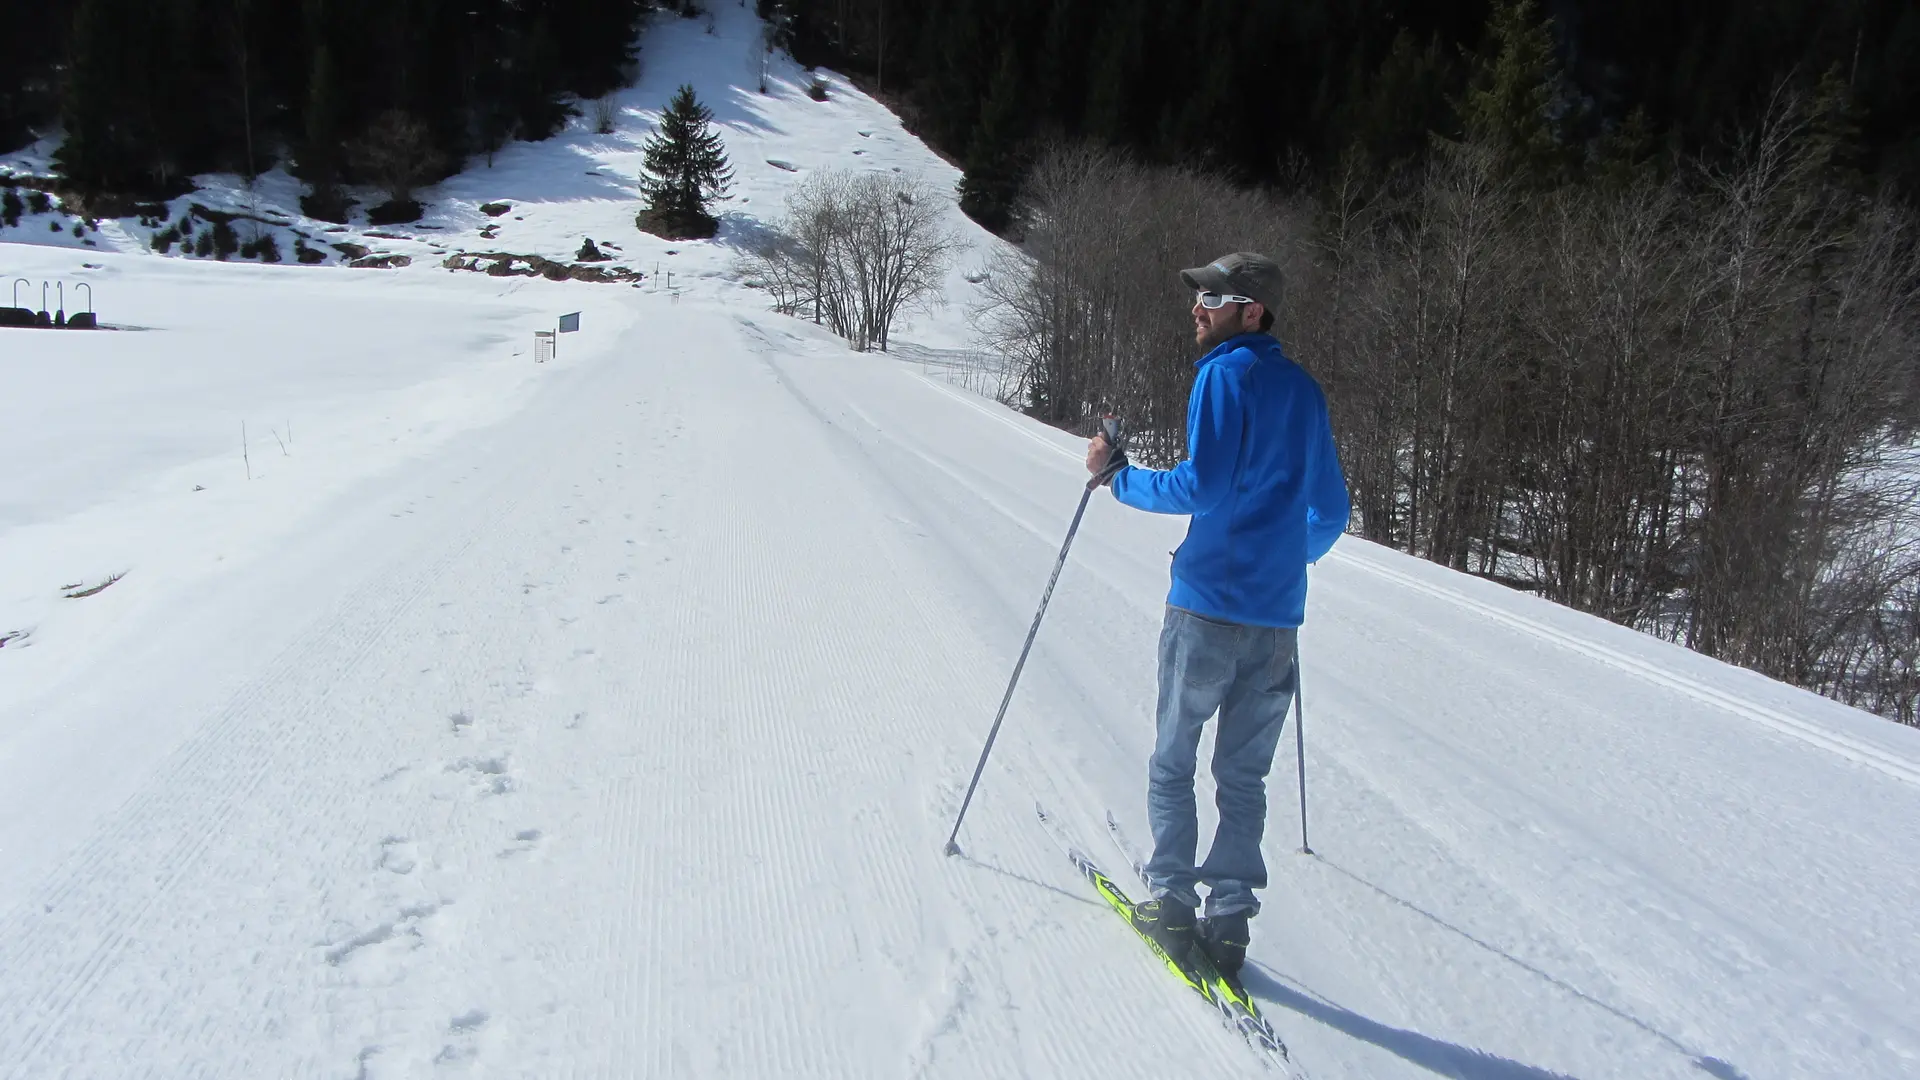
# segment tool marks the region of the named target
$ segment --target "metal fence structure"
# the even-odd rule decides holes
[[[31,288],[36,283],[26,278],[15,278],[12,284],[11,306],[0,308],[0,327],[76,329],[98,329],[98,321],[93,309],[93,290],[88,282],[76,283],[75,302],[79,302],[84,289],[86,310],[69,315],[66,310],[65,281],[42,281],[37,283],[40,287],[40,305],[38,310],[20,303],[20,286],[27,285],[31,301]]]

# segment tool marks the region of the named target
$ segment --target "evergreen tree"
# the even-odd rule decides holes
[[[308,82],[303,135],[297,158],[298,174],[312,186],[312,194],[302,200],[303,210],[310,215],[325,220],[345,222],[348,203],[339,191],[342,161],[338,94],[331,49],[323,42],[314,50]]]
[[[644,145],[644,168],[638,182],[648,205],[638,221],[642,229],[672,238],[691,238],[712,236],[718,225],[708,210],[712,202],[728,193],[733,177],[721,137],[711,126],[712,111],[698,101],[691,85],[682,85],[663,113],[658,131]]]
[[[529,32],[517,40],[518,54],[515,60],[512,84],[517,91],[517,119],[521,137],[535,141],[549,137],[561,128],[571,110],[561,99],[563,88],[563,60],[546,16],[536,15]]]
[[[1420,159],[1434,134],[1452,134],[1453,116],[1447,106],[1447,90],[1454,76],[1438,37],[1422,47],[1410,32],[1403,29],[1395,38],[1385,59],[1371,78],[1352,88],[1348,94],[1350,105],[1338,124],[1348,130],[1350,141],[1361,148],[1369,162],[1378,169]]]
[[[144,27],[142,0],[82,0],[76,13],[72,41],[72,60],[63,109],[67,137],[56,158],[57,165],[76,183],[91,188],[140,189],[151,183],[154,144],[144,54],[138,40]]]
[[[959,205],[962,211],[986,228],[997,233],[1004,232],[1010,224],[1023,173],[1020,125],[1027,109],[1015,50],[1010,46],[1003,51],[1001,63],[965,160],[965,172],[958,186]]]
[[[1483,140],[1498,148],[1508,172],[1537,183],[1551,183],[1563,174],[1567,157],[1555,132],[1551,112],[1560,80],[1550,25],[1539,13],[1534,0],[1501,0],[1490,17],[1487,44],[1475,59],[1466,92],[1458,110],[1468,139]]]
[[[1857,102],[1839,67],[1835,65],[1828,69],[1815,89],[1812,104],[1812,137],[1830,176],[1845,187],[1862,190],[1865,186],[1860,166],[1863,158],[1862,119]]]

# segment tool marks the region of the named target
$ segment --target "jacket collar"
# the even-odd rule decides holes
[[[1198,367],[1241,348],[1249,348],[1257,351],[1266,348],[1278,348],[1278,342],[1270,333],[1255,331],[1236,335],[1220,344],[1195,362],[1195,366]]]

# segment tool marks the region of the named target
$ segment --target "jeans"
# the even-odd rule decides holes
[[[1296,687],[1294,659],[1297,630],[1227,623],[1168,606],[1160,640],[1156,746],[1149,768],[1148,810],[1155,851],[1145,870],[1155,893],[1198,908],[1197,883],[1208,884],[1207,916],[1259,913],[1254,891],[1267,886],[1267,873],[1261,849],[1267,805],[1265,783]],[[1212,765],[1219,822],[1205,863],[1195,868],[1198,833],[1194,781],[1201,730],[1217,710],[1219,714]]]

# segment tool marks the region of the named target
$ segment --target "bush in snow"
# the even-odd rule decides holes
[[[785,217],[743,256],[737,270],[748,284],[768,289],[777,310],[824,324],[859,350],[886,349],[892,325],[901,312],[935,299],[959,239],[941,225],[938,194],[922,179],[885,172],[854,174],[827,170],[813,175],[788,197]]]
[[[14,189],[9,186],[0,197],[0,218],[7,227],[17,226],[25,210],[25,203]]]
[[[246,258],[256,258],[263,262],[278,263],[281,259],[277,243],[270,233],[261,233],[242,247],[239,253]]]
[[[200,234],[193,247],[193,253],[200,257],[211,257],[214,253],[214,237],[212,229]]]
[[[618,104],[615,98],[610,95],[595,100],[592,105],[592,116],[596,133],[606,136],[615,132],[618,115]]]
[[[50,212],[52,208],[52,201],[45,191],[31,191],[27,198],[27,205],[32,214],[42,214]]]
[[[424,207],[418,201],[411,199],[395,199],[371,208],[368,212],[369,222],[376,226],[408,223],[418,221],[424,213]]]
[[[341,188],[330,184],[316,184],[312,192],[301,197],[300,204],[302,213],[314,219],[343,224],[348,222],[353,203]]]
[[[602,252],[589,236],[584,242],[576,256],[577,260],[582,262],[599,261],[608,261],[610,257]]]
[[[240,244],[237,233],[228,221],[216,221],[210,233],[214,252],[217,258],[224,261],[229,258],[239,250]]]
[[[816,76],[810,81],[807,90],[809,97],[816,101],[823,102],[828,100],[828,86],[823,78]]]
[[[388,110],[382,114],[349,149],[349,159],[360,175],[389,194],[391,206],[397,211],[412,203],[412,194],[416,187],[432,178],[445,165],[445,158],[433,142],[427,128],[420,120],[401,110]],[[416,220],[416,216],[397,220]]]

